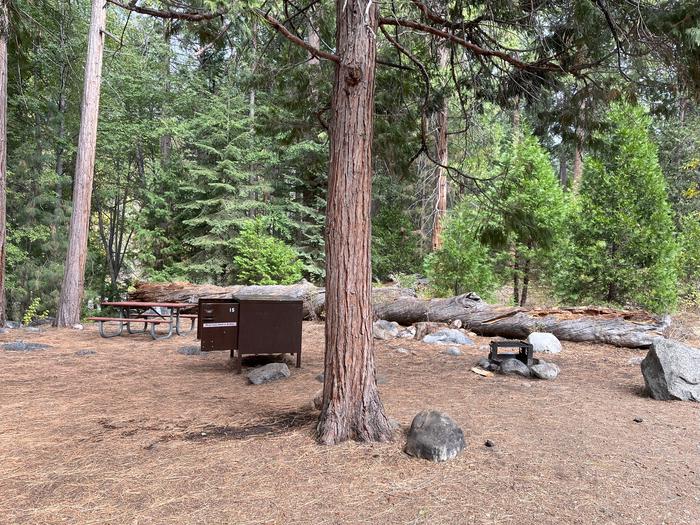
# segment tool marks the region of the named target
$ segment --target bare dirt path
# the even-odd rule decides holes
[[[434,408],[448,412],[463,428],[469,445],[458,459],[441,465],[407,457],[402,451],[403,439],[387,444],[320,447],[312,439],[315,414],[308,406],[320,384],[313,378],[322,370],[323,326],[318,323],[304,323],[304,365],[287,380],[257,387],[229,371],[225,353],[187,356],[176,353],[178,348],[196,343],[192,335],[153,343],[147,335],[101,339],[93,326],[83,331],[47,329],[39,334],[16,330],[0,335],[0,344],[20,339],[49,344],[51,348],[34,352],[0,351],[0,523],[127,523],[131,524],[248,523],[651,524],[700,524],[700,404],[655,401],[642,395],[643,380],[638,365],[628,361],[645,353],[602,346],[564,344],[564,353],[552,358],[563,370],[553,383],[509,377],[481,378],[469,370],[485,350],[463,347],[463,357],[445,356],[444,348],[403,340],[377,343],[378,368],[387,381],[380,388],[387,411],[406,429],[419,409]],[[395,352],[399,346],[414,351],[406,355]],[[76,355],[81,350],[95,350],[94,355]],[[492,449],[484,446],[486,438],[496,443]]]

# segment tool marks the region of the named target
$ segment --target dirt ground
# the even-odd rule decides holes
[[[330,447],[316,445],[312,437],[315,417],[309,402],[321,385],[314,378],[322,370],[323,324],[304,323],[303,365],[286,380],[256,387],[229,370],[226,354],[180,355],[176,349],[196,343],[193,335],[156,342],[141,334],[102,340],[92,325],[83,331],[46,329],[38,334],[16,329],[0,336],[0,344],[21,339],[53,346],[34,352],[0,351],[0,522],[11,524],[75,523],[84,524],[294,523],[567,524],[700,524],[700,405],[687,402],[659,402],[644,396],[639,365],[628,362],[645,352],[565,342],[563,353],[550,358],[563,369],[558,379],[550,382],[500,376],[484,379],[469,370],[485,353],[488,340],[479,338],[476,347],[462,347],[463,357],[447,356],[443,347],[403,340],[376,343],[378,370],[387,381],[380,388],[387,411],[406,430],[417,411],[430,407],[447,412],[463,427],[468,444],[463,454],[451,462],[434,464],[404,455],[402,434],[392,443],[371,445],[351,443]],[[95,350],[95,355],[76,355],[80,350]],[[399,346],[413,351],[407,355],[396,352]],[[491,449],[483,445],[488,438],[496,444]]]

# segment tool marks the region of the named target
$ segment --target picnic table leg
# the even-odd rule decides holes
[[[148,328],[148,323],[143,323],[143,329],[139,330],[132,330],[131,326],[131,322],[126,322],[128,334],[138,334],[145,333]],[[130,308],[122,308],[122,317],[129,319],[130,315]]]
[[[301,366],[301,351],[299,351],[298,353],[297,351],[296,362],[296,368],[300,368]]]
[[[193,331],[195,324],[196,319],[192,318],[189,319],[191,323],[190,327],[189,329],[185,331],[180,329],[180,323],[181,319],[178,312],[177,319],[175,327],[176,325],[176,331],[177,335],[184,335],[189,333]]]
[[[101,337],[105,338],[109,338],[118,336],[122,334],[123,330],[124,323],[122,322],[119,323],[119,331],[116,333],[111,334],[107,334],[104,329],[104,325],[105,321],[98,321],[98,327]]]
[[[168,323],[168,330],[167,334],[161,335],[159,336],[156,331],[157,323],[151,323],[150,332],[152,339],[156,340],[160,340],[167,339],[171,337],[173,332],[173,323],[172,318]]]

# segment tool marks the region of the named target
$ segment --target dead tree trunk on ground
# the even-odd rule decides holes
[[[76,165],[68,248],[63,279],[55,324],[59,326],[70,326],[79,322],[84,289],[84,281],[93,180],[99,106],[106,11],[106,4],[104,0],[93,0],[88,43],[83,99],[81,110],[81,118]]]
[[[597,307],[539,308],[506,307],[487,304],[474,294],[466,294],[450,298],[428,299],[419,299],[413,290],[395,287],[379,287],[372,290],[374,318],[384,319],[406,325],[424,321],[449,322],[458,319],[469,329],[480,335],[513,338],[523,338],[535,331],[546,331],[554,333],[559,339],[580,342],[605,343],[623,347],[635,348],[649,346],[654,338],[662,337],[671,322],[668,318],[661,319],[641,311],[623,311]],[[129,296],[130,300],[173,302],[196,302],[199,297],[230,297],[234,295],[287,295],[304,300],[304,319],[318,319],[324,315],[325,290],[307,282],[286,286],[234,286],[224,287],[176,282],[172,283],[140,283]]]

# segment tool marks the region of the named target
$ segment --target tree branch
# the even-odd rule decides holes
[[[123,3],[118,0],[106,0],[107,2],[124,9],[142,14],[164,19],[173,19],[191,21],[198,21],[211,20],[221,16],[227,13],[228,9],[220,9],[214,12],[190,11],[191,12],[164,10],[159,10],[136,5],[138,0],[132,0],[127,4]]]
[[[283,36],[295,44],[305,49],[314,56],[340,64],[340,59],[337,55],[323,51],[311,45],[302,39],[292,33],[281,23],[267,13],[257,8],[253,10],[257,15],[263,18],[277,31]]]

